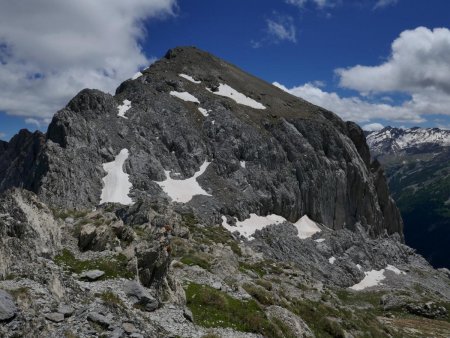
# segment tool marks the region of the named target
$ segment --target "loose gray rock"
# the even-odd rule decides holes
[[[288,327],[290,331],[290,335],[294,337],[314,337],[314,335],[306,323],[298,316],[294,314],[288,310],[282,307],[273,305],[275,306],[269,306],[266,310],[267,316],[270,318],[274,318],[278,320],[283,323],[287,327]]]
[[[57,309],[57,313],[58,312],[64,315],[64,317],[69,317],[73,315],[74,311],[73,307],[69,305],[65,304],[60,304]]]
[[[440,268],[437,270],[443,273],[450,279],[450,270],[446,268]]]
[[[103,327],[108,328],[112,325],[112,320],[109,318],[108,317],[96,312],[90,312],[88,315],[87,319]]]
[[[183,315],[188,321],[193,322],[194,322],[194,319],[192,311],[188,308],[185,308],[183,314]]]
[[[159,305],[159,303],[139,282],[135,281],[130,281],[126,283],[124,290],[127,295],[132,300],[134,304],[138,305],[144,310],[149,312],[153,311],[157,309]]]
[[[122,325],[123,330],[128,334],[129,334],[133,333],[137,331],[137,329],[133,323],[125,322]]]
[[[432,319],[441,318],[443,318],[447,316],[448,312],[446,308],[442,306],[440,306],[432,302],[428,302],[424,304],[410,304],[406,305],[406,310],[412,314],[413,314],[421,316]]]
[[[0,321],[6,321],[11,319],[15,316],[17,312],[17,308],[14,302],[13,298],[9,293],[5,291],[0,289]]]
[[[58,312],[55,312],[51,313],[45,314],[45,318],[51,321],[56,323],[63,322],[65,317],[64,318],[64,314]]]
[[[138,333],[133,333],[129,336],[132,338],[144,338],[144,336],[142,334]]]
[[[109,337],[112,338],[119,338],[123,337],[123,336],[125,332],[122,328],[115,328],[112,333],[111,333]]]
[[[79,275],[80,279],[86,279],[90,281],[95,281],[102,277],[105,273],[104,271],[98,270],[91,270],[83,272]]]

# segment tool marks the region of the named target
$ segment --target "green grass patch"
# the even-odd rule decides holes
[[[266,290],[271,291],[273,287],[272,283],[264,279],[259,279],[253,282],[256,282],[254,283],[265,288]]]
[[[256,300],[261,304],[264,305],[272,305],[276,304],[276,302],[271,292],[268,291],[264,288],[260,286],[248,283],[244,283],[246,284],[243,284],[243,288]]]
[[[344,331],[357,331],[362,333],[358,337],[376,338],[381,337],[387,337],[383,325],[377,320],[376,315],[373,310],[367,309],[356,311],[351,311],[336,305],[332,306],[321,302],[316,302],[309,300],[292,300],[290,310],[301,317],[305,321],[317,338],[327,338],[344,337]]]
[[[261,308],[255,300],[244,301],[235,299],[223,292],[219,291],[207,286],[192,283],[187,286],[186,290],[187,305],[193,313],[195,323],[207,328],[218,327],[231,328],[239,331],[248,332],[259,333],[267,337],[281,337],[277,334],[278,328],[270,322]]]
[[[239,244],[233,237],[230,232],[221,226],[211,226],[203,227],[197,226],[198,221],[193,214],[186,214],[182,215],[183,225],[189,228],[191,234],[194,239],[202,243],[209,245],[216,243],[220,243],[224,245],[228,245],[236,255],[241,256],[242,254]]]
[[[8,291],[16,300],[25,299],[29,299],[30,295],[30,289],[27,287],[20,287],[16,289],[8,290]]]
[[[71,272],[79,274],[84,271],[97,269],[106,272],[100,279],[122,278],[126,278],[130,279],[134,277],[134,273],[128,270],[127,267],[128,259],[122,254],[118,254],[112,257],[105,258],[101,258],[94,260],[80,260],[76,259],[72,252],[64,248],[61,253],[54,258],[55,263],[65,268]]]
[[[69,210],[61,209],[57,209],[53,208],[52,211],[55,218],[65,219],[69,217],[76,219],[78,219],[86,216],[88,213],[87,211],[83,210],[67,209]]]
[[[105,291],[99,295],[99,298],[103,300],[107,306],[114,308],[120,307],[124,307],[124,303],[122,301],[116,294],[111,291]]]
[[[206,270],[210,270],[211,268],[211,264],[206,258],[199,255],[200,254],[193,253],[192,254],[188,254],[182,257],[180,260],[183,264],[191,266],[197,265]]]
[[[270,260],[265,260],[257,263],[253,263],[239,262],[239,268],[240,272],[251,271],[255,273],[260,277],[262,277],[267,274],[273,274],[278,275],[282,273],[283,273],[283,269],[280,267],[274,262]]]
[[[336,290],[336,294],[343,303],[347,305],[360,305],[369,304],[376,308],[380,306],[382,296],[387,292],[367,292],[361,291],[353,292],[345,289],[341,289],[337,291]]]

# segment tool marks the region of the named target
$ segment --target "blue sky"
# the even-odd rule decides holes
[[[7,140],[21,128],[45,130],[52,115],[83,87],[90,87],[112,92],[117,85],[153,60],[162,56],[170,48],[181,45],[194,45],[210,52],[269,82],[275,83],[294,94],[334,111],[345,119],[350,119],[370,128],[378,128],[382,125],[450,127],[450,34],[448,17],[450,2],[445,0],[246,0],[211,1],[197,0],[131,0],[125,3],[119,0],[80,1],[75,4],[67,1],[44,0],[38,5],[31,0],[26,0],[35,11],[11,4],[0,4],[0,139]]]

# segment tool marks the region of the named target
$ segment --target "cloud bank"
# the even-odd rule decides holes
[[[112,92],[120,82],[132,76],[138,68],[148,65],[150,62],[141,49],[140,42],[145,36],[143,21],[149,18],[171,15],[176,7],[176,0],[95,0],[79,0],[75,1],[63,0],[43,0],[38,2],[31,0],[5,1],[0,12],[0,110],[12,115],[17,115],[31,118],[30,123],[39,124],[46,121],[57,110],[64,106],[72,96],[85,87],[96,88]]]
[[[366,123],[367,128],[377,128],[382,125],[367,122],[379,119],[390,121],[416,124],[426,121],[427,115],[445,115],[450,116],[450,76],[450,30],[446,28],[437,28],[432,30],[424,27],[419,27],[413,30],[406,30],[392,43],[391,54],[386,61],[379,65],[371,66],[358,65],[344,69],[337,69],[336,73],[339,78],[339,85],[344,88],[351,89],[357,92],[354,96],[344,97],[335,92],[328,92],[315,83],[308,83],[290,88],[274,82],[274,84],[290,93],[336,113],[346,120],[351,120],[361,123]],[[392,103],[398,100],[398,94],[406,95],[406,99],[397,104]]]
[[[296,96],[304,99],[314,104],[334,112],[340,116],[343,120],[350,120],[361,123],[370,121],[374,118],[392,120],[398,122],[410,122],[419,123],[424,121],[424,119],[409,109],[408,105],[395,106],[384,103],[373,103],[356,96],[350,97],[342,97],[334,92],[327,92],[313,84],[309,83],[291,88],[288,88],[279,83],[275,82],[274,85]]]
[[[403,93],[408,95],[412,98],[403,105],[418,115],[429,114],[439,114],[450,115],[450,65],[450,30],[446,28],[437,28],[432,30],[424,27],[419,27],[413,30],[406,30],[392,43],[390,56],[385,63],[375,66],[367,66],[359,65],[345,69],[338,69],[336,72],[340,78],[340,86],[358,91],[362,93],[378,94],[385,93]]]

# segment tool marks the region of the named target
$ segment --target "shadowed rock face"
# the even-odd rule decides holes
[[[33,190],[37,189],[39,182],[38,178],[39,174],[40,154],[45,142],[45,135],[38,131],[32,133],[25,129],[23,129],[11,139],[9,143],[2,141],[0,145],[0,192],[12,187],[22,187],[29,190]]]
[[[382,171],[371,168],[369,152],[362,130],[354,123],[344,122],[334,114],[291,95],[207,53],[194,48],[175,48],[145,71],[141,77],[121,83],[114,96],[95,90],[83,90],[63,109],[55,115],[43,143],[43,135],[37,134],[21,136],[20,132],[0,154],[0,162],[3,167],[16,167],[20,175],[14,174],[12,170],[0,170],[0,190],[21,185],[35,192],[51,205],[69,208],[90,207],[99,204],[104,175],[102,163],[109,162],[125,147],[130,153],[123,170],[130,175],[133,199],[150,198],[165,195],[155,181],[165,180],[164,169],[178,174],[180,179],[192,177],[205,160],[213,162],[198,180],[201,187],[213,196],[196,196],[188,203],[202,219],[219,222],[221,215],[235,216],[242,219],[253,213],[264,215],[274,213],[294,222],[306,213],[312,219],[334,229],[348,228],[353,229],[358,222],[373,235],[402,232],[402,222],[397,209],[390,197]],[[213,93],[205,88],[215,89],[221,84],[225,84],[264,105],[266,109],[254,109]],[[170,91],[187,92],[196,97],[200,103],[186,102],[170,95]],[[125,113],[126,119],[118,116],[118,107],[125,100],[131,101],[131,108]],[[179,76],[180,72],[202,82],[194,83]],[[207,118],[198,110],[199,106],[209,111]]]

